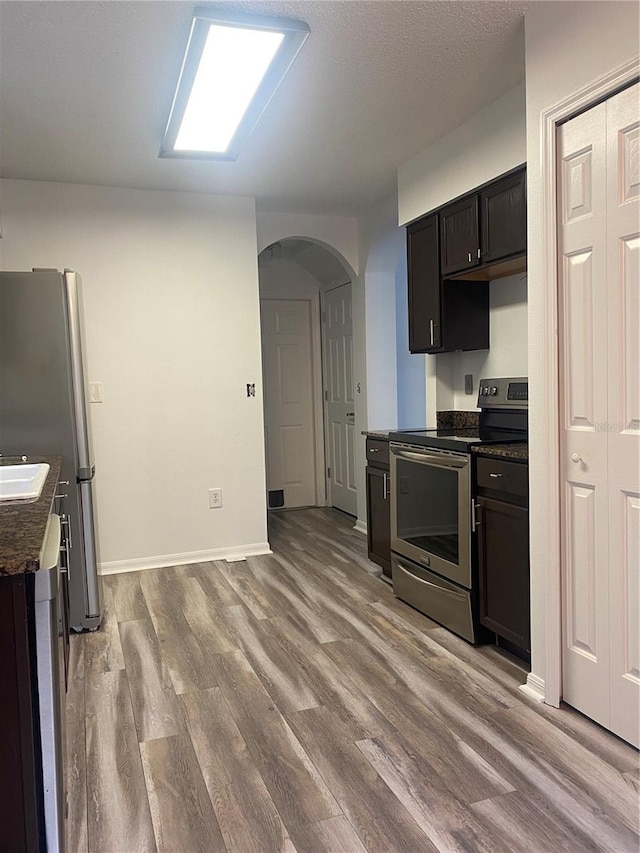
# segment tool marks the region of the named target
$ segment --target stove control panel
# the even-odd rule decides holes
[[[479,408],[485,409],[490,408],[509,408],[528,409],[528,379],[524,377],[513,378],[481,379],[479,386],[478,400],[477,404]]]

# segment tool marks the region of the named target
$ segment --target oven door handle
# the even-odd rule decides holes
[[[422,578],[410,571],[397,559],[397,566],[406,574],[410,575],[412,579],[419,581],[420,583],[433,588],[439,592],[448,595],[452,597],[466,599],[468,594],[458,592],[428,581]]]
[[[399,458],[405,459],[445,468],[464,468],[468,466],[469,462],[468,458],[459,458],[442,454],[433,454],[403,450],[392,448],[392,453]]]

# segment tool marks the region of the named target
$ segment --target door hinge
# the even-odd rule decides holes
[[[324,397],[325,401],[328,401],[328,390],[325,389],[324,392]]]
[[[331,475],[331,471],[329,466],[327,469],[327,476],[329,479]]]

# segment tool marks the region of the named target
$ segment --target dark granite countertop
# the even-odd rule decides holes
[[[438,429],[477,429],[479,426],[479,411],[474,411],[452,410],[437,411],[437,425]]]
[[[479,425],[479,412],[455,410],[437,411],[437,429],[477,429]],[[428,429],[423,425],[409,429],[405,428],[400,429],[394,428],[387,430],[363,430],[361,434],[368,437],[376,438],[382,440],[389,440],[389,434],[392,432],[396,433],[401,432],[413,432]]]
[[[32,501],[12,501],[0,503],[0,575],[14,575],[37,571],[39,567],[39,557],[58,480],[62,461],[61,457],[29,456],[28,463],[43,462],[50,464],[50,469],[39,499]],[[0,459],[0,465],[15,464],[19,462],[18,458],[7,457]]]
[[[471,448],[473,453],[477,455],[503,458],[513,461],[524,463],[528,463],[528,443],[519,443],[515,444],[507,444],[485,445],[475,446]]]

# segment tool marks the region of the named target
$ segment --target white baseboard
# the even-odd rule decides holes
[[[367,534],[367,523],[359,519],[358,519],[355,524],[353,529],[361,533],[366,536]]]
[[[544,703],[546,696],[546,686],[544,680],[532,673],[528,673],[527,680],[524,685],[520,685],[519,689],[525,694],[537,702]]]
[[[268,542],[239,546],[235,546],[205,551],[190,552],[157,556],[149,558],[140,558],[102,563],[99,567],[99,575],[106,575],[169,567],[171,566],[213,561],[218,560],[239,561],[251,556],[266,555],[272,553]]]

